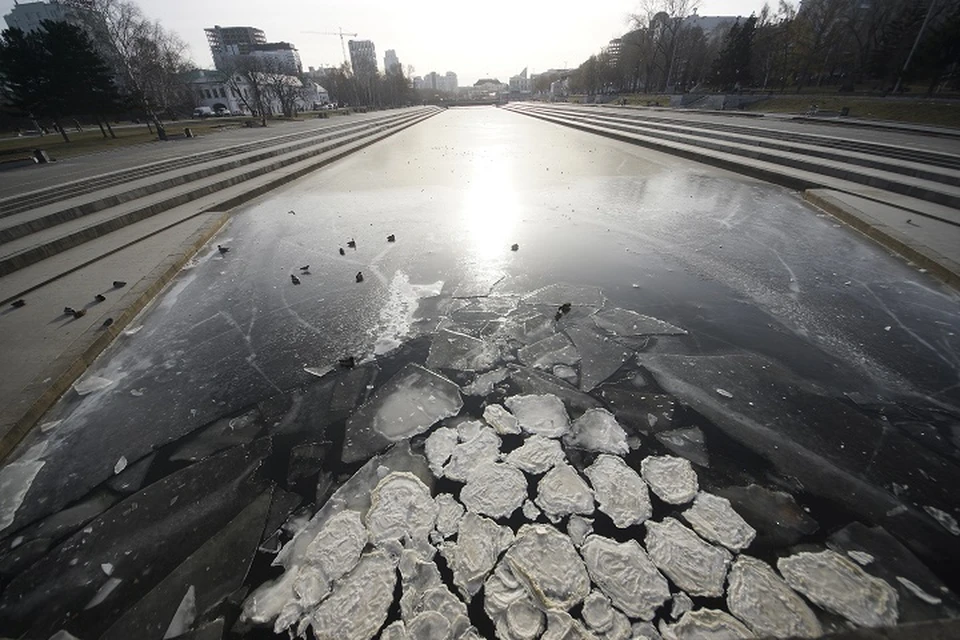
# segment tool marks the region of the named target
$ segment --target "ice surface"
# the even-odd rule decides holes
[[[483,417],[486,422],[494,428],[497,433],[502,435],[515,434],[520,434],[521,432],[517,418],[501,405],[497,404],[490,404],[484,410]]]
[[[619,457],[602,454],[584,472],[593,487],[600,510],[609,516],[617,527],[623,528],[644,522],[653,514],[647,485],[640,476]]]
[[[715,597],[723,595],[723,586],[732,557],[729,552],[724,549],[707,544],[691,530],[676,520],[668,517],[661,522],[648,521],[644,524],[647,530],[645,541],[647,550],[655,565],[661,570],[681,589],[691,595]]]
[[[545,473],[555,465],[565,461],[565,455],[559,441],[537,435],[533,435],[526,439],[521,447],[513,450],[505,458],[508,463],[526,472],[537,475]]]
[[[533,502],[528,499],[524,501],[522,506],[522,510],[524,517],[531,522],[536,520],[541,514],[540,510],[536,506]]]
[[[615,308],[601,311],[592,318],[598,327],[618,336],[674,335],[687,335],[686,331],[667,322],[632,311],[619,308]]]
[[[685,427],[666,431],[662,431],[655,434],[656,439],[671,452],[686,459],[702,467],[709,467],[709,455],[705,443],[704,435],[701,429],[697,427]]]
[[[469,477],[467,484],[461,491],[460,499],[469,511],[495,518],[505,518],[521,507],[527,496],[527,480],[522,472],[509,464],[487,461],[477,466]]]
[[[286,481],[288,486],[292,486],[301,480],[318,474],[326,465],[327,457],[332,448],[330,442],[312,442],[298,445],[290,449]]]
[[[484,422],[477,420],[462,420],[455,423],[458,436],[458,440],[461,442],[466,442],[475,438],[487,427]]]
[[[730,500],[734,509],[759,533],[755,544],[771,547],[782,547],[794,544],[804,536],[817,532],[818,524],[798,505],[790,494],[780,491],[771,490],[752,484],[745,487],[730,487],[719,490],[718,494]]]
[[[392,472],[381,480],[371,494],[371,506],[365,517],[365,522],[370,535],[370,540],[375,544],[389,540],[402,540],[408,537],[413,540],[425,541],[436,522],[438,508],[431,495],[429,488],[414,474],[407,472]]]
[[[109,577],[102,585],[91,599],[87,603],[84,607],[84,610],[88,610],[98,606],[103,603],[116,588],[123,582],[122,579]]]
[[[698,493],[698,482],[696,474],[688,460],[671,456],[651,456],[644,459],[641,463],[641,471],[643,478],[655,495],[665,502],[676,505],[690,502]]]
[[[408,275],[397,270],[388,288],[386,302],[380,311],[378,327],[369,332],[374,344],[374,355],[383,355],[399,347],[403,339],[411,335],[414,318],[422,299],[439,296],[445,283],[441,281],[430,284],[415,285],[410,283]]]
[[[960,525],[954,517],[948,513],[935,507],[926,505],[922,508],[941,525],[945,529],[955,536],[960,536]]]
[[[594,494],[589,486],[571,465],[561,462],[553,467],[539,482],[535,502],[549,519],[555,522],[564,516],[571,514],[588,515],[594,513]]]
[[[589,578],[585,567],[569,538],[549,525],[534,524],[522,526],[513,545],[505,552],[503,560],[540,608],[566,610],[580,603],[589,592]]]
[[[505,542],[505,532],[502,527],[492,520],[468,511],[461,521],[456,543],[446,543],[441,551],[454,575],[454,582],[466,600],[470,599],[479,591],[490,572],[494,569]]]
[[[451,592],[442,581],[437,567],[432,558],[427,558],[412,550],[406,549],[401,552],[399,564],[402,594],[400,602],[401,615],[409,637],[440,638],[458,638],[470,628],[470,624],[466,605]],[[427,612],[433,615],[423,617]],[[429,635],[415,635],[422,632]]]
[[[406,629],[404,623],[401,621],[395,621],[383,629],[380,636],[380,640],[407,640]]]
[[[499,349],[496,344],[486,342],[466,334],[446,329],[442,329],[434,335],[426,366],[433,369],[450,369],[459,371],[484,372],[493,369],[500,357]]]
[[[171,461],[197,461],[227,448],[244,444],[251,442],[261,429],[258,410],[254,410],[243,415],[231,418],[223,418],[203,427],[183,441],[170,456]]]
[[[18,461],[10,463],[0,469],[0,531],[7,529],[14,521],[17,512],[38,473],[45,464],[41,459],[31,461]]]
[[[471,273],[468,279],[458,284],[452,295],[453,298],[461,299],[470,298],[484,298],[489,295],[493,288],[507,276],[503,271],[495,270],[483,271]]]
[[[768,564],[742,554],[732,565],[728,579],[727,604],[730,612],[746,624],[753,632],[762,637],[790,637],[819,638],[823,632],[817,617],[800,596],[793,591]]]
[[[437,478],[442,477],[443,473],[443,467],[447,462],[459,442],[457,431],[448,427],[440,427],[431,433],[425,441],[425,453],[429,462],[430,469]]]
[[[80,640],[65,630],[60,630],[52,635],[48,640]]]
[[[622,543],[597,535],[590,535],[582,545],[581,551],[591,578],[616,607],[631,617],[646,620],[652,620],[657,609],[671,597],[667,581],[641,547],[635,540]]]
[[[194,586],[190,585],[182,599],[166,631],[163,636],[163,640],[175,638],[188,632],[192,626],[197,616],[196,599],[196,594]]]
[[[554,376],[575,385],[579,382],[579,374],[573,367],[559,363],[552,368],[552,372]]]
[[[494,386],[505,380],[509,375],[508,369],[504,368],[501,368],[478,375],[472,383],[461,389],[463,393],[470,396],[486,396],[493,392]]]
[[[678,619],[693,608],[693,602],[688,595],[681,591],[673,596],[670,612],[670,617],[675,620]]]
[[[693,528],[698,534],[708,541],[720,544],[735,552],[740,551],[748,547],[756,536],[756,531],[733,510],[728,499],[704,492],[700,492],[695,499],[692,507],[683,512],[682,516]]]
[[[567,528],[567,532],[576,547],[580,547],[583,543],[589,534],[593,533],[593,526],[594,520],[576,515],[571,515],[568,520]]]
[[[574,422],[569,433],[564,436],[564,442],[567,446],[597,452],[621,455],[626,455],[629,451],[626,434],[613,415],[605,409],[590,409]]]
[[[562,402],[558,397],[551,395],[519,395],[507,398],[505,404],[518,419],[521,427],[525,432],[558,439],[569,431],[569,418]]]
[[[483,463],[496,461],[500,454],[499,450],[501,442],[500,438],[492,428],[482,427],[474,438],[457,444],[452,453],[448,464],[444,467],[443,472],[445,477],[461,482],[467,482],[471,474]]]
[[[602,307],[604,303],[604,298],[600,289],[596,287],[575,285],[567,283],[557,283],[543,287],[521,298],[523,303],[529,305],[546,305],[557,306],[568,303],[575,306]]]
[[[344,640],[370,640],[384,624],[390,606],[394,599],[394,589],[396,582],[396,568],[387,555],[378,550],[364,555],[355,569],[337,584],[332,594],[318,606],[311,616],[311,624],[314,635],[319,638],[336,638]]]
[[[528,597],[511,602],[506,611],[506,623],[511,637],[525,640],[539,638],[545,627],[545,619],[543,614]]]
[[[85,396],[105,389],[112,385],[114,382],[108,379],[96,376],[89,376],[73,384],[73,387],[76,393],[81,396]]]
[[[573,342],[581,356],[581,373],[580,388],[585,392],[591,391],[611,376],[632,356],[633,352],[625,348],[617,342],[590,329],[574,326],[566,327],[566,332]]]
[[[551,370],[554,365],[574,365],[580,361],[580,356],[573,344],[565,335],[558,333],[520,349],[517,354],[521,363],[538,369]]]
[[[545,315],[533,309],[523,309],[507,317],[501,329],[503,335],[524,345],[532,344],[550,336],[556,332],[556,320],[551,316]]]
[[[457,385],[443,377],[415,364],[408,364],[375,393],[372,399],[355,412],[347,421],[343,457],[344,462],[356,462],[386,447],[390,443],[405,439],[426,431],[440,420],[458,414],[463,404]]]
[[[443,640],[449,637],[450,631],[450,622],[439,613],[432,611],[426,611],[417,615],[407,626],[407,638],[421,640],[437,639]]]
[[[437,514],[436,529],[444,539],[448,538],[456,534],[458,530],[460,521],[463,516],[465,509],[451,494],[445,493],[441,493],[434,498],[438,509]]]
[[[664,625],[661,629],[664,640],[732,640],[755,637],[746,626],[728,614],[722,611],[709,609],[701,609],[686,613],[679,622],[673,625]]]
[[[819,606],[843,616],[857,625],[872,627],[890,626],[896,623],[898,618],[898,592],[886,582],[867,574],[857,565],[845,557],[832,551],[823,551],[818,553],[802,552],[779,560],[777,566],[789,585]]]

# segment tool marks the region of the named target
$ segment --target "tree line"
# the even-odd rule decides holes
[[[960,4],[955,0],[804,0],[799,8],[783,0],[774,9],[767,3],[758,12],[705,31],[696,13],[697,0],[645,0],[639,13],[631,17],[631,30],[620,39],[619,46],[609,47],[585,61],[570,75],[570,91],[589,94],[622,92],[667,93],[694,91],[801,91],[815,87],[847,91],[939,93],[956,90],[960,81]]]

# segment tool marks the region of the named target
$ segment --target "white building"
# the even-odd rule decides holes
[[[532,90],[532,83],[528,73],[528,68],[524,68],[522,72],[519,74],[510,78],[509,83],[509,88],[511,93],[529,94]]]
[[[238,75],[231,81],[227,75],[220,71],[210,70],[199,70],[189,73],[185,79],[191,88],[196,106],[201,107],[208,107],[213,110],[228,109],[232,114],[245,115],[251,114],[250,106],[254,103],[254,90],[244,78]],[[282,78],[285,85],[299,87],[299,93],[296,103],[297,109],[301,111],[315,109],[329,102],[329,92],[317,82],[309,81],[305,84],[297,77],[285,74]],[[258,83],[265,87],[269,115],[280,115],[284,112],[280,101],[269,88],[270,82],[263,78],[267,74],[258,74],[264,82]]]
[[[26,32],[34,31],[40,28],[42,21],[67,22],[80,26],[83,22],[78,13],[83,5],[82,2],[70,1],[50,0],[50,2],[16,2],[10,13],[3,17],[10,29],[16,28]]]
[[[451,71],[447,71],[445,75],[444,88],[445,91],[453,93],[458,90],[458,78],[457,74]]]
[[[384,71],[388,74],[402,71],[401,65],[395,50],[391,49],[385,52],[384,61]]]

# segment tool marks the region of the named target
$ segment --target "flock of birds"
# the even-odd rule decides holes
[[[84,317],[87,313],[87,308],[74,308],[66,305],[63,310],[63,316],[72,316],[75,320]],[[16,309],[26,306],[26,300],[22,298],[12,301],[10,306]],[[95,302],[86,306],[88,307],[94,304],[98,304],[106,301],[107,297],[102,293],[97,293],[94,298]],[[113,289],[118,289],[123,288],[127,285],[126,281],[113,281],[112,285]],[[105,320],[102,324],[103,328],[109,327],[114,323],[114,319],[111,317]]]

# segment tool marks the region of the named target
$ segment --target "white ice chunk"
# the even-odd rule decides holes
[[[89,602],[85,605],[84,610],[88,610],[97,606],[104,602],[111,593],[123,582],[120,578],[109,577]]]
[[[898,619],[898,592],[886,582],[868,574],[847,558],[832,551],[823,551],[818,553],[802,552],[779,560],[777,566],[789,585],[813,602],[823,608],[843,616],[857,625],[872,627],[892,626]]]
[[[322,367],[312,367],[308,366],[303,368],[305,372],[316,377],[321,378],[336,370],[336,365],[327,365]]]
[[[597,326],[618,336],[676,335],[687,335],[686,331],[662,320],[620,308],[614,308],[600,312],[593,317]]]
[[[315,566],[321,570],[323,579],[328,583],[339,579],[354,568],[359,561],[361,553],[367,542],[367,531],[363,524],[359,513],[352,510],[345,510],[332,516],[323,526],[307,547],[304,558],[307,565]]]
[[[536,506],[533,502],[528,499],[523,502],[522,509],[523,515],[531,522],[536,520],[541,514],[540,510]]]
[[[559,438],[568,432],[570,425],[566,410],[561,400],[554,395],[520,395],[507,398],[505,404],[518,419],[522,429],[528,433],[553,438]]]
[[[313,633],[317,638],[337,638],[341,640],[370,640],[384,624],[389,608],[393,601],[396,581],[396,569],[392,561],[382,552],[376,551],[364,555],[355,569],[336,585],[333,593],[316,608],[311,617]]]
[[[601,640],[630,640],[633,638],[631,624],[628,617],[616,609],[613,609],[613,616],[611,628],[599,636]]]
[[[691,530],[676,520],[668,517],[661,522],[648,521],[644,524],[647,530],[645,541],[648,553],[656,566],[666,574],[679,588],[692,595],[715,597],[723,595],[723,585],[732,558],[729,552],[722,548],[713,546],[705,542]]]
[[[569,433],[564,438],[564,443],[569,446],[586,450],[625,456],[629,451],[626,433],[611,413],[604,408],[588,409],[581,417],[574,422]]]
[[[506,461],[512,465],[528,473],[537,475],[545,473],[556,465],[565,461],[565,455],[559,442],[553,439],[537,435],[533,435],[525,440],[523,445],[507,454]]]
[[[436,477],[442,477],[443,473],[443,467],[448,461],[459,441],[457,431],[447,427],[440,427],[431,433],[425,441],[425,451],[429,464],[431,470]]]
[[[673,596],[670,613],[670,617],[675,620],[677,620],[693,608],[693,601],[688,595],[681,591]]]
[[[644,459],[641,464],[641,473],[651,490],[662,500],[670,504],[683,504],[689,502],[698,494],[698,482],[696,474],[688,460],[672,456],[651,456]]]
[[[186,634],[192,627],[197,615],[195,586],[190,585],[187,590],[173,616],[163,637],[163,640],[168,640]]]
[[[407,626],[407,637],[411,640],[421,640],[444,639],[449,637],[450,627],[450,622],[443,616],[437,612],[433,611],[424,611],[416,616]]]
[[[509,464],[487,461],[476,467],[460,494],[460,499],[469,511],[495,518],[509,517],[516,509],[520,508],[527,496],[527,481],[523,473]]]
[[[699,534],[708,541],[720,544],[733,551],[737,552],[748,547],[756,537],[756,532],[731,506],[729,500],[706,492],[700,492],[695,499],[692,507],[683,512],[683,517],[692,527]]]
[[[513,545],[505,552],[504,561],[541,608],[566,610],[581,602],[589,592],[589,578],[585,567],[568,536],[547,525],[534,524],[522,526]]]
[[[816,638],[822,635],[823,631],[816,615],[798,595],[766,563],[742,554],[732,565],[728,579],[727,604],[730,612],[746,624],[753,632],[762,637],[789,637]]]
[[[474,396],[486,396],[493,392],[494,386],[505,380],[509,375],[509,371],[505,368],[500,368],[480,375],[470,384],[462,388],[462,392],[467,395]]]
[[[114,565],[110,563],[102,563],[100,566],[104,574],[108,577],[112,575],[114,569]]]
[[[371,494],[371,506],[364,519],[373,544],[388,540],[402,540],[408,537],[414,540],[426,541],[435,524],[437,515],[437,507],[426,485],[410,472],[393,472],[381,480]]]
[[[456,543],[446,543],[441,551],[447,560],[454,577],[454,583],[468,602],[479,591],[488,575],[494,568],[501,550],[501,537],[503,533],[500,526],[492,520],[468,511],[461,521]]]
[[[601,454],[591,466],[584,471],[593,486],[600,510],[609,516],[619,529],[642,523],[652,516],[652,508],[647,485],[640,476],[619,457],[605,454]]]
[[[571,515],[568,520],[567,528],[567,532],[576,547],[580,547],[589,534],[593,533],[593,526],[594,520],[576,515]]]
[[[121,456],[118,460],[114,467],[114,475],[121,473],[127,466],[128,462],[125,456]]]
[[[41,460],[11,462],[0,469],[0,531],[6,529],[14,522],[16,514],[32,484],[45,462]]]
[[[470,440],[457,444],[451,455],[449,463],[443,468],[443,476],[461,482],[466,482],[475,469],[484,463],[496,461],[499,457],[501,440],[492,428],[485,427],[480,430],[478,435]]]
[[[664,640],[733,640],[751,638],[755,637],[747,627],[731,616],[723,611],[708,609],[701,609],[686,613],[679,622],[673,625],[664,625],[661,630]]]
[[[590,535],[583,544],[581,551],[591,578],[616,607],[631,617],[650,621],[660,606],[670,598],[668,583],[636,540],[621,543],[596,535]]]
[[[441,493],[434,498],[437,505],[438,512],[436,524],[436,529],[444,539],[448,538],[456,534],[458,530],[460,521],[463,516],[465,509],[451,494],[445,493]]]
[[[539,638],[545,627],[545,616],[534,604],[529,598],[523,598],[512,602],[507,608],[505,617],[507,626],[512,637],[521,640],[532,640]]]
[[[487,428],[483,421],[475,420],[465,420],[457,424],[456,427],[459,442],[466,442],[475,438],[486,428]]]
[[[525,365],[544,370],[550,370],[555,365],[573,365],[579,363],[580,355],[570,340],[564,335],[559,333],[522,348],[518,352],[518,359]]]
[[[846,554],[863,567],[873,562],[876,559],[870,554],[862,551],[850,550]]]
[[[52,635],[48,640],[79,640],[77,637],[71,634],[67,631],[61,629]]]
[[[579,377],[577,371],[573,368],[569,366],[560,364],[553,367],[552,372],[555,377],[565,380],[576,386]]]
[[[960,536],[960,526],[955,518],[948,513],[933,506],[924,506],[923,508],[928,514],[939,522],[947,531],[956,536]]]
[[[547,623],[547,630],[540,640],[598,640],[598,637],[588,630],[578,621],[573,618],[565,611],[546,611]]]
[[[632,625],[631,630],[633,640],[662,640],[662,637],[652,623],[648,622],[639,622]]]
[[[595,589],[585,598],[582,609],[582,617],[587,626],[593,631],[599,633],[603,633],[610,629],[613,625],[614,619],[614,610],[609,599],[600,592]]]
[[[895,579],[909,591],[918,598],[930,605],[938,605],[942,604],[942,599],[932,595],[923,590],[920,586],[908,579],[898,575]]]
[[[535,498],[535,502],[549,519],[556,521],[565,516],[570,514],[591,515],[594,511],[594,497],[593,492],[589,486],[571,465],[561,462],[548,472],[540,481],[538,485],[538,494]]]
[[[73,387],[77,394],[81,396],[85,396],[91,393],[97,392],[107,388],[113,384],[112,380],[96,376],[89,376],[75,383]]]
[[[398,620],[385,627],[381,633],[380,640],[407,640],[406,628],[403,622]]]
[[[484,409],[483,418],[487,423],[493,427],[498,434],[504,435],[521,433],[519,422],[516,417],[499,404],[493,404],[488,406]]]

